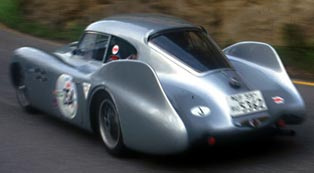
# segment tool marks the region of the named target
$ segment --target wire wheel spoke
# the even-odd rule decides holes
[[[118,129],[117,122],[114,120],[117,118],[114,117],[110,117],[112,118],[111,121],[112,123],[111,124],[110,133],[112,137],[112,138],[117,140],[118,134]]]
[[[109,100],[104,100],[101,105],[100,108],[100,121],[103,121],[101,122],[100,123],[100,131],[103,139],[105,143],[108,147],[112,149],[113,148],[118,144],[120,136],[120,128],[117,114],[113,103]]]
[[[107,129],[108,127],[110,124],[109,125],[110,122],[109,121],[107,112],[108,110],[107,106],[105,104],[105,108],[103,110],[102,108],[103,119],[104,125]]]

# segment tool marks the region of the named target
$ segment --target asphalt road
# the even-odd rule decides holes
[[[54,50],[59,45],[6,30],[0,30],[0,126],[0,173],[6,173],[67,172],[78,172],[162,172],[247,172],[313,172],[314,168],[314,87],[304,86],[298,85],[297,87],[305,100],[307,107],[308,118],[306,122],[300,126],[292,127],[297,131],[297,136],[293,137],[278,137],[262,141],[257,141],[249,143],[232,146],[214,148],[210,150],[189,152],[181,155],[164,157],[144,155],[145,154],[131,153],[127,158],[117,158],[113,157],[107,153],[100,139],[93,135],[73,126],[56,119],[52,118],[45,114],[28,114],[22,111],[18,105],[8,77],[8,65],[10,60],[10,56],[13,50],[22,46],[31,46],[41,48],[48,51]]]

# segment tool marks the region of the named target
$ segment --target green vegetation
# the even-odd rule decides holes
[[[314,48],[306,47],[292,47],[276,46],[276,50],[277,50],[283,62],[287,67],[291,67],[299,71],[308,72],[306,73],[314,74],[314,66],[313,68],[314,60]],[[304,76],[300,76],[301,78]],[[313,76],[309,77],[312,78],[312,77]]]
[[[20,14],[18,8],[18,1],[12,0],[0,0],[0,18],[1,22],[2,22],[8,25],[13,27],[17,27],[21,20],[20,19]]]
[[[293,24],[287,24],[283,26],[282,30],[283,34],[282,35],[284,42],[285,46],[277,46],[276,49],[278,52],[285,65],[289,67],[312,74],[314,74],[314,49],[313,44],[311,47],[311,45],[304,34],[303,27],[302,29],[299,25]]]
[[[40,37],[54,40],[65,41],[70,41],[77,40],[82,32],[84,28],[80,25],[74,25],[66,29],[62,29],[55,27],[50,27],[42,25],[34,21],[30,21],[23,17],[22,10],[21,8],[20,10],[20,5],[21,1],[19,0],[0,0],[0,22],[14,29]]]
[[[290,47],[291,48],[301,48],[308,47],[308,44],[305,36],[302,27],[296,24],[285,24],[282,29],[283,35],[282,33],[282,38],[286,46]]]

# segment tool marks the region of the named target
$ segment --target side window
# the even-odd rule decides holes
[[[135,48],[131,44],[124,40],[118,37],[114,36],[112,36],[111,39],[108,49],[107,57],[106,58],[106,62],[113,61],[111,60],[126,59],[137,59],[137,52]]]
[[[77,54],[82,56],[85,59],[92,59],[96,60],[101,61],[103,60],[108,46],[109,36],[101,34],[91,33],[86,33],[83,37],[79,45],[79,51]]]

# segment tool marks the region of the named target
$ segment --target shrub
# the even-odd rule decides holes
[[[285,45],[292,48],[297,48],[308,47],[305,35],[304,34],[303,28],[299,25],[295,24],[287,24],[283,25],[283,40]]]

